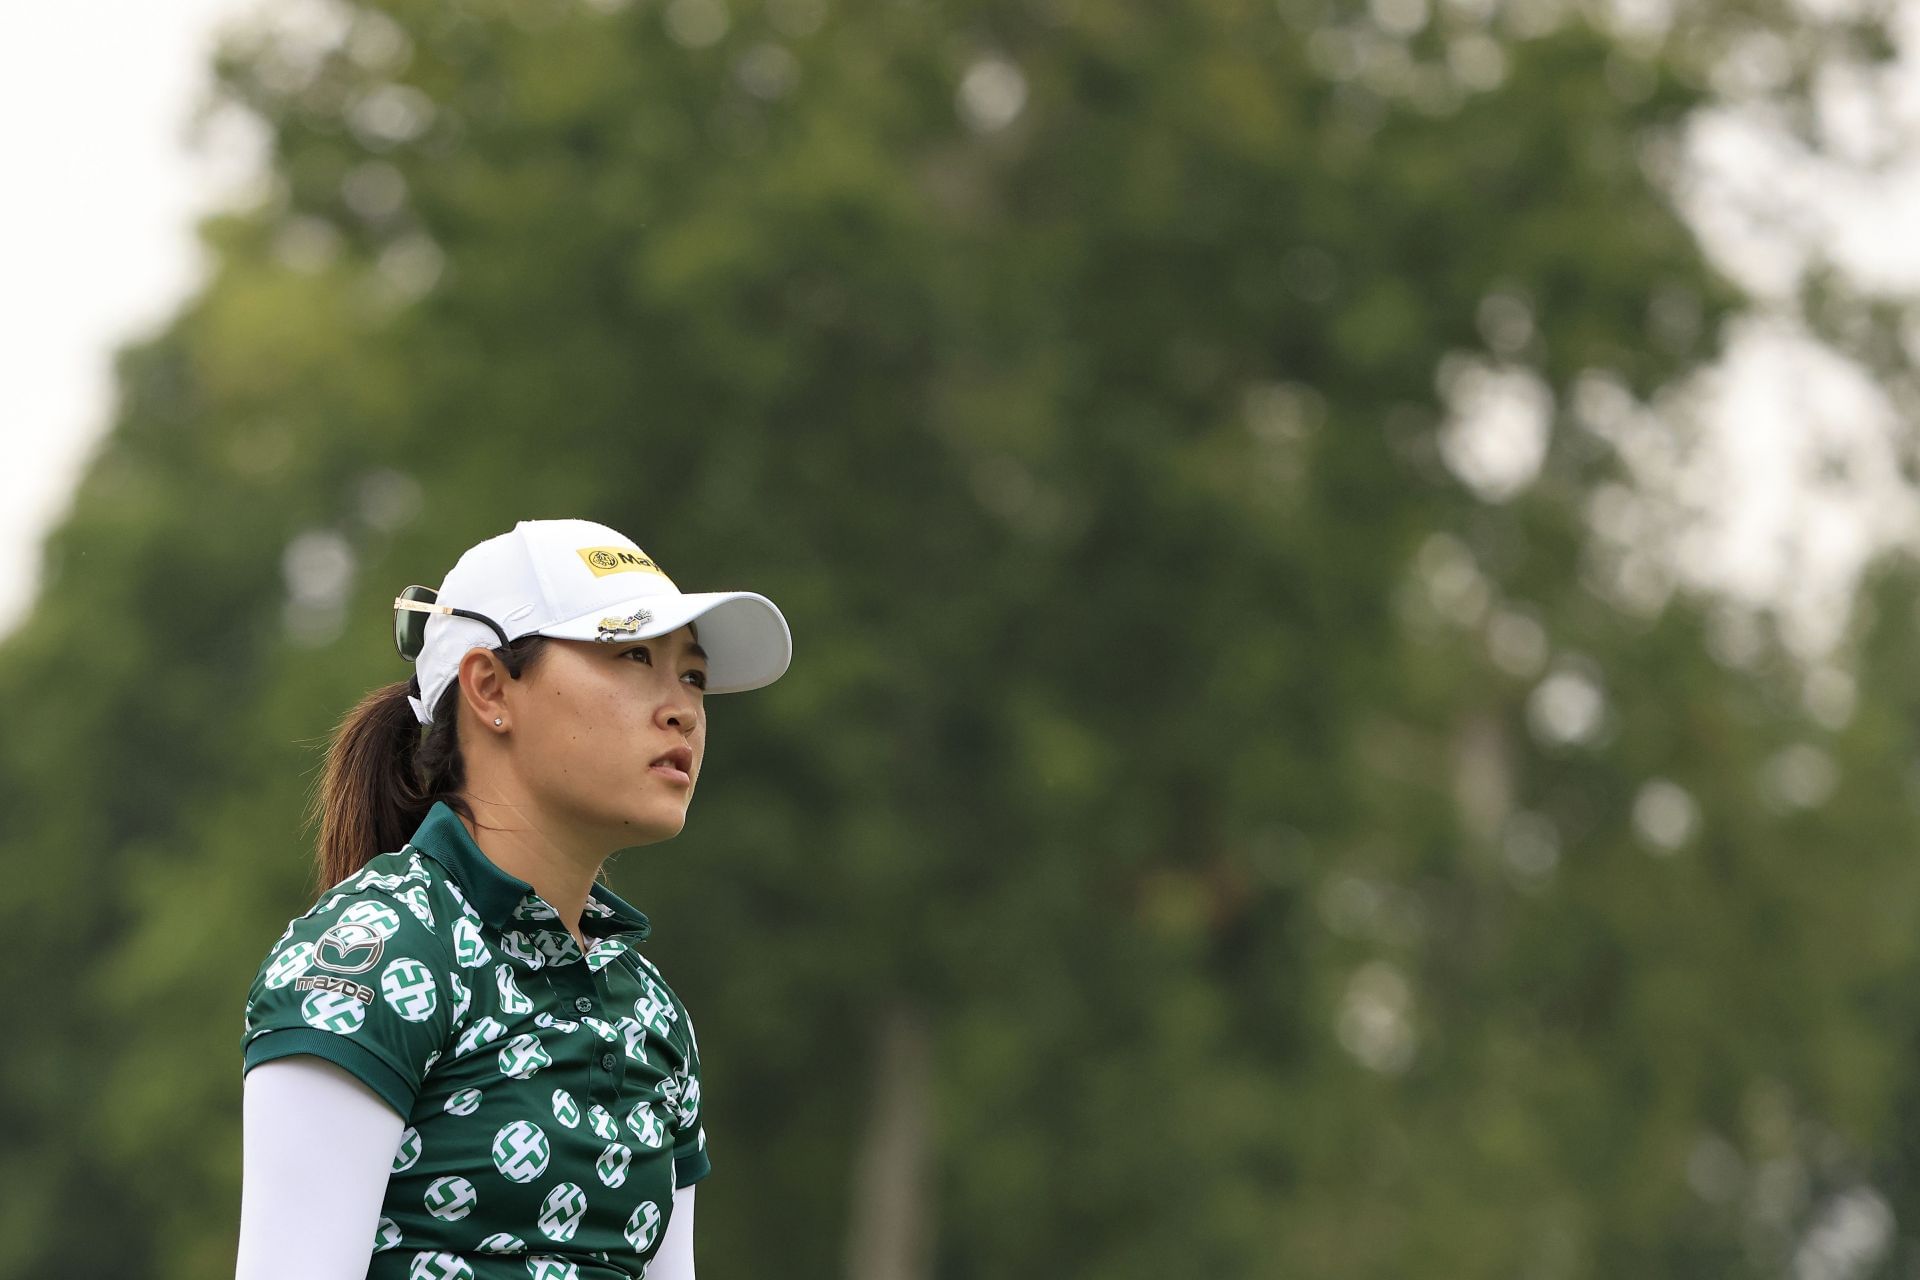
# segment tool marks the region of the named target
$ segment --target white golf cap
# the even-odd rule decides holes
[[[663,635],[696,620],[699,643],[707,654],[708,693],[741,692],[770,684],[786,671],[791,657],[791,636],[783,615],[767,597],[748,591],[682,593],[651,557],[626,536],[602,524],[578,519],[521,520],[512,530],[467,549],[441,583],[436,603],[484,615],[499,625],[509,641],[531,633],[557,638],[616,643]],[[409,696],[417,719],[425,725],[468,649],[498,647],[501,638],[483,622],[444,613],[430,613],[426,619],[423,646],[415,662],[418,697]]]

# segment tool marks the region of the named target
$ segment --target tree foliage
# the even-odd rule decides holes
[[[311,899],[301,807],[329,727],[366,687],[403,675],[386,639],[390,596],[521,517],[580,515],[626,530],[687,589],[750,586],[781,604],[797,638],[792,672],[770,689],[713,701],[708,784],[680,839],[619,856],[610,878],[656,921],[656,956],[701,1023],[715,1176],[701,1193],[702,1271],[820,1277],[845,1271],[890,1024],[925,1029],[927,1276],[1575,1277],[1778,1274],[1846,1209],[1912,1203],[1915,921],[1909,574],[1889,565],[1856,634],[1857,714],[1836,674],[1810,714],[1792,661],[1709,600],[1648,595],[1588,530],[1589,505],[1621,476],[1606,425],[1709,357],[1736,292],[1711,272],[1654,179],[1721,33],[1780,14],[1693,6],[1665,40],[1626,39],[1589,12],[1525,5],[836,1],[366,0],[297,35],[269,27],[229,45],[219,83],[271,138],[270,193],[205,227],[217,269],[163,332],[121,359],[116,423],[46,551],[45,593],[0,662],[0,842],[22,886],[3,910],[24,963],[2,997],[20,1034],[5,1061],[0,1271],[202,1276],[230,1265],[238,1199],[240,1003],[264,948]],[[1451,394],[1474,384],[1549,397],[1552,429],[1536,476],[1506,492],[1464,483]]]

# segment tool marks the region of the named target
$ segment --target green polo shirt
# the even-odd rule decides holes
[[[707,1175],[697,1043],[687,1010],[637,947],[651,932],[647,918],[596,881],[580,922],[592,945],[585,956],[549,903],[487,859],[452,808],[437,801],[404,849],[379,855],[292,922],[260,966],[246,1004],[243,1071],[278,1057],[311,1053],[338,1064],[379,1093],[406,1121],[379,1219],[369,1279],[442,1280],[633,1280],[657,1250],[672,1210],[672,1192]]]

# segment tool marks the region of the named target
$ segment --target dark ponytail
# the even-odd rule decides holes
[[[443,801],[471,822],[473,816],[463,793],[465,781],[457,729],[459,690],[457,679],[444,689],[424,735],[407,698],[416,688],[412,679],[383,686],[366,695],[336,726],[327,751],[322,778],[309,803],[308,826],[318,825],[315,893],[322,893],[354,874],[380,853],[400,850],[436,801]],[[548,638],[532,633],[492,651],[503,659],[514,680],[538,662]]]

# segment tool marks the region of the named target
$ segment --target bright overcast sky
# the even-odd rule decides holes
[[[223,19],[253,10],[245,0],[61,0],[11,6],[0,50],[0,151],[9,161],[8,195],[0,214],[0,437],[6,441],[6,465],[0,468],[0,633],[12,628],[31,601],[42,536],[63,515],[85,459],[108,423],[111,351],[122,341],[155,328],[196,280],[200,265],[191,233],[191,217],[245,166],[245,155],[191,157],[185,143],[190,114],[206,84],[213,30]]]
[[[215,29],[255,8],[254,0],[61,0],[14,7],[0,51],[0,143],[15,175],[0,218],[0,436],[8,448],[0,476],[0,635],[16,624],[32,601],[42,536],[65,513],[74,484],[111,414],[109,363],[114,347],[161,324],[201,271],[191,218],[239,187],[253,167],[251,139],[228,135],[196,155],[185,145],[188,121],[204,90]],[[1856,368],[1809,345],[1790,323],[1763,317],[1739,326],[1729,358],[1700,381],[1720,443],[1668,486],[1715,511],[1669,559],[1683,579],[1706,571],[1736,594],[1755,599],[1795,590],[1816,649],[1861,556],[1875,544],[1912,535],[1911,497],[1895,486],[1885,443],[1892,411]],[[1881,82],[1845,74],[1829,77],[1820,98],[1828,155],[1809,156],[1753,120],[1722,116],[1697,132],[1683,205],[1717,262],[1763,299],[1783,296],[1811,245],[1823,246],[1859,283],[1896,295],[1920,290],[1920,284],[1920,0],[1908,0],[1904,64]],[[1488,495],[1524,488],[1544,444],[1544,392],[1518,372],[1489,369],[1467,383],[1484,407],[1470,429],[1455,430],[1448,461]],[[1808,492],[1795,475],[1821,448],[1849,455],[1864,483],[1848,492]],[[1736,59],[1729,92],[1764,91],[1778,52],[1761,46]],[[1631,540],[1651,521],[1615,493],[1596,514],[1596,527]],[[1635,447],[1660,470],[1662,430],[1652,430]],[[1802,0],[1809,8],[1828,9],[1846,0]]]

